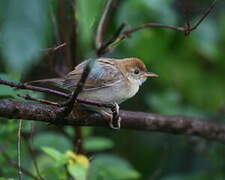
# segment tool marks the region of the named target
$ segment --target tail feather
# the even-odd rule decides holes
[[[53,78],[49,79],[46,79],[36,80],[23,83],[25,84],[29,84],[40,83],[44,83],[54,85],[61,87],[63,86],[63,84],[64,80],[61,78]]]

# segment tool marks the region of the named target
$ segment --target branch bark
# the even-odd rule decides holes
[[[195,118],[176,115],[163,115],[147,113],[127,111],[121,110],[120,115],[122,119],[121,126],[124,129],[128,129],[164,132],[167,133],[178,134],[202,137],[206,139],[219,141],[225,144],[225,125]],[[90,112],[86,113],[80,113],[75,119],[72,113],[67,117],[61,120],[57,119],[57,114],[62,112],[60,108],[53,106],[42,104],[36,104],[28,102],[23,102],[16,100],[4,99],[0,101],[0,117],[3,117],[11,119],[18,119],[40,121],[57,125],[87,126],[97,126],[108,127],[108,119],[106,119],[99,114]]]

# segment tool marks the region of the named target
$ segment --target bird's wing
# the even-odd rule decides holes
[[[104,58],[105,59],[100,59],[96,60],[94,64],[91,68],[91,70],[85,82],[84,86],[84,90],[96,90],[96,89],[108,87],[119,82],[123,79],[123,76],[116,66],[115,61],[113,60],[108,59]],[[86,67],[88,60],[87,60],[75,67],[75,69],[66,76],[63,82],[63,87],[68,89],[72,89],[76,88],[77,84],[80,79],[84,69]]]

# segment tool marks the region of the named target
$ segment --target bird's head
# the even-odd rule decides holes
[[[119,64],[123,73],[129,80],[133,82],[137,82],[140,86],[143,82],[145,82],[148,77],[158,77],[158,75],[152,72],[148,72],[148,71],[145,65],[140,59],[136,58],[126,58],[124,59],[119,61]]]

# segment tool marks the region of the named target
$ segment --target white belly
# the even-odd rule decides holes
[[[139,88],[139,84],[135,83],[124,84],[124,81],[121,81],[121,82],[117,84],[112,87],[106,87],[93,90],[84,91],[79,94],[79,97],[84,98],[100,101],[119,104],[128,99],[132,97],[138,92]]]

